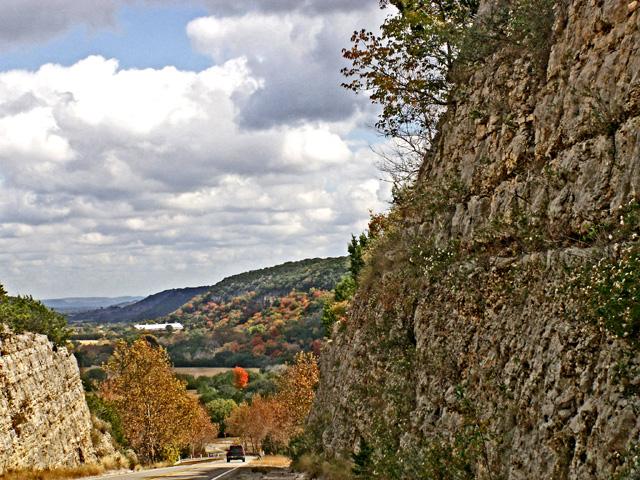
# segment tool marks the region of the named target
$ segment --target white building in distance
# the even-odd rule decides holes
[[[171,326],[175,330],[179,330],[183,329],[183,325],[180,323],[162,323],[160,324],[138,324],[134,325],[134,328],[140,330],[151,330],[153,331],[166,330],[167,326]]]

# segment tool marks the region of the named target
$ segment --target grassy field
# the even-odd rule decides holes
[[[196,378],[203,376],[212,377],[216,375],[227,371],[232,370],[232,368],[216,367],[174,367],[174,372],[180,374],[185,374],[194,376]],[[259,368],[246,368],[245,370],[253,372],[259,372]]]

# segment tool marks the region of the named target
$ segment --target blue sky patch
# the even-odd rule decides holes
[[[88,33],[86,27],[78,26],[69,31],[66,35],[37,46],[27,46],[17,47],[4,54],[0,54],[0,71],[19,69],[37,71],[42,64],[51,63],[69,66],[91,55],[100,55],[108,59],[117,58],[121,69],[135,68],[140,69],[150,68],[159,69],[171,65],[179,69],[199,72],[208,68],[214,63],[211,58],[192,49],[186,31],[187,24],[192,20],[210,14],[205,8],[193,5],[157,6],[145,9],[128,6],[122,7],[118,13],[116,30],[104,30]]]

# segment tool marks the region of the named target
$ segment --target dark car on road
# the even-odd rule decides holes
[[[232,460],[242,460],[242,462],[245,462],[245,453],[244,449],[242,445],[231,445],[228,449],[226,453],[227,462],[230,462]]]

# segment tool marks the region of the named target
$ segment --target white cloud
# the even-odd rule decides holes
[[[263,84],[245,56],[234,57],[199,74],[168,68],[157,70],[119,69],[116,61],[93,55],[68,67],[50,64],[34,72],[0,72],[0,191],[0,280],[11,292],[50,296],[154,293],[164,288],[213,283],[224,276],[299,258],[344,254],[349,235],[365,225],[369,209],[384,210],[389,187],[377,181],[369,148],[353,149],[345,138],[354,122],[345,116],[334,122],[322,118],[300,124],[277,124],[247,131],[239,125],[241,109]]]
[[[243,14],[228,16],[213,16],[196,19],[189,23],[187,31],[195,48],[211,57],[219,63],[238,58],[246,59],[246,65],[254,78],[259,79],[260,88],[245,98],[239,116],[242,127],[260,129],[275,125],[295,125],[317,120],[340,121],[357,113],[358,108],[366,108],[367,99],[357,98],[339,86],[344,79],[339,71],[346,65],[340,50],[348,45],[352,32],[366,26],[375,27],[380,24],[384,15],[375,1],[363,3],[356,12],[334,8],[323,11],[313,8],[304,8],[300,3],[284,14],[280,9],[257,8]],[[321,2],[306,2],[306,7],[311,7]]]
[[[321,32],[324,23],[322,17],[309,17],[294,13],[283,15],[248,13],[240,17],[203,17],[188,23],[187,32],[197,49],[211,55],[217,63],[222,63],[230,59],[249,54],[263,63],[275,55],[287,55],[287,61],[303,59],[317,47],[317,35]]]

